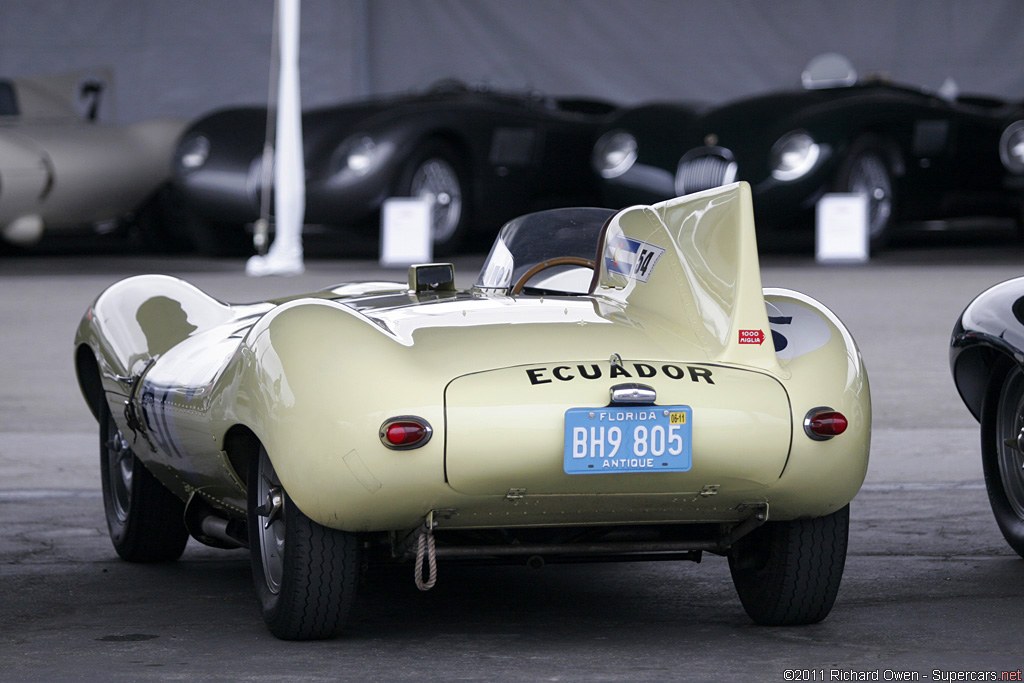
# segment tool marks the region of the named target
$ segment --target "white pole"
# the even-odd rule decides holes
[[[246,272],[251,275],[293,275],[304,272],[301,232],[304,219],[305,201],[304,185],[305,181],[301,123],[301,100],[299,86],[299,34],[300,0],[278,0],[280,37],[280,70],[276,127],[274,175],[275,238],[266,256],[254,256],[247,261]]]
[[[263,148],[261,156],[259,185],[260,193],[260,215],[254,226],[254,235],[253,242],[258,254],[262,256],[267,253],[269,234],[269,223],[271,216],[271,206],[273,182],[273,159],[276,130],[278,87],[280,73],[279,24],[279,0],[274,0],[267,106],[267,115]]]

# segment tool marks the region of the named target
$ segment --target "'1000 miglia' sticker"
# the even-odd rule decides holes
[[[620,274],[632,279],[647,283],[660,257],[665,253],[665,249],[643,241],[622,236],[618,236],[609,240],[606,246],[604,257],[607,272]]]

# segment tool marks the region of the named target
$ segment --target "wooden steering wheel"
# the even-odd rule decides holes
[[[514,285],[510,288],[510,295],[516,295],[521,293],[527,282],[539,273],[553,267],[567,265],[585,267],[595,271],[596,265],[594,260],[577,257],[563,256],[565,257],[558,257],[543,261],[537,264],[524,273]]]

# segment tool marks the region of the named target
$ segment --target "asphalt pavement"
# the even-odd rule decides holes
[[[138,566],[119,561],[106,534],[100,491],[97,427],[74,381],[71,343],[79,318],[103,287],[133,273],[162,272],[180,276],[221,299],[240,302],[319,289],[339,282],[366,279],[405,279],[405,271],[379,268],[373,261],[310,255],[305,275],[289,278],[246,278],[241,261],[59,251],[0,257],[0,587],[0,680],[511,680],[544,681],[793,680],[1019,680],[1024,661],[1024,562],[1003,542],[988,507],[979,458],[978,427],[957,396],[948,371],[948,343],[953,321],[973,296],[996,282],[1024,274],[1024,246],[999,233],[987,239],[926,235],[905,239],[865,265],[819,266],[809,254],[768,254],[761,264],[764,285],[796,289],[823,301],[845,321],[863,352],[871,382],[874,411],[871,461],[865,486],[852,504],[850,553],[840,594],[831,615],[821,625],[793,628],[758,628],[747,619],[735,594],[725,559],[708,555],[700,565],[682,562],[549,566],[539,571],[516,567],[442,567],[435,590],[423,594],[414,587],[411,570],[385,570],[367,576],[348,633],[330,642],[290,643],[275,640],[263,626],[252,589],[247,552],[213,550],[191,541],[181,561],[170,565]],[[457,258],[458,285],[470,285],[483,256]]]

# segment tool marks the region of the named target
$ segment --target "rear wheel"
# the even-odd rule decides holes
[[[324,527],[311,520],[294,505],[279,481],[265,449],[261,447],[258,459],[250,464],[248,473],[249,539],[253,578],[265,621],[270,631],[279,638],[289,640],[310,640],[335,637],[346,624],[357,584],[361,560],[356,534]]]
[[[992,384],[982,411],[982,463],[990,504],[999,529],[1010,546],[1019,554],[1024,556],[1024,372],[1014,364],[1005,375],[998,375]]]
[[[150,562],[173,561],[181,555],[189,538],[184,522],[184,503],[159,482],[135,456],[127,440],[117,426],[106,403],[101,406],[100,425],[100,465],[105,513],[110,537],[116,551],[123,559],[134,562]]]
[[[825,517],[767,523],[735,545],[729,556],[730,569],[739,598],[747,614],[757,623],[763,625],[798,625],[816,623],[828,616],[836,598],[844,569],[848,539],[849,505]]]

